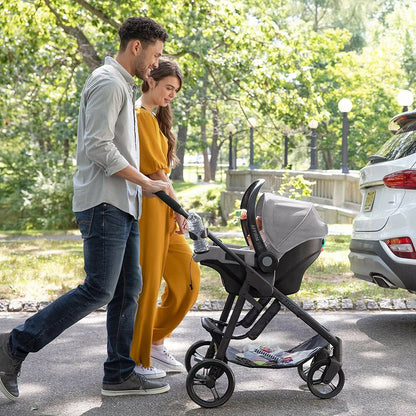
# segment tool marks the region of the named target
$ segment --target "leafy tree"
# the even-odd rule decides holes
[[[289,137],[290,164],[308,167],[309,120],[318,119],[318,168],[332,169],[340,166],[341,116],[337,107],[339,99],[347,96],[354,104],[350,114],[349,155],[350,168],[361,168],[369,154],[374,153],[389,134],[386,130],[388,119],[399,110],[394,98],[400,88],[412,88],[416,73],[412,49],[416,36],[414,25],[416,6],[412,0],[295,0],[274,0],[264,3],[253,0],[174,0],[168,3],[158,0],[138,1],[133,4],[116,0],[0,0],[2,36],[0,40],[0,130],[0,210],[22,228],[72,226],[70,182],[74,169],[77,118],[80,92],[88,74],[103,62],[105,55],[114,55],[118,46],[117,28],[129,15],[146,15],[161,23],[171,35],[164,51],[178,60],[185,76],[184,88],[173,104],[179,141],[178,152],[182,162],[186,151],[195,150],[205,154],[204,180],[214,180],[221,150],[228,141],[227,124],[232,122],[237,129],[233,136],[240,156],[248,156],[248,117],[255,117],[258,125],[255,132],[255,167],[275,168],[283,165],[284,135]],[[172,178],[183,179],[183,172],[181,165],[172,172]],[[53,217],[53,206],[58,207],[64,218]]]

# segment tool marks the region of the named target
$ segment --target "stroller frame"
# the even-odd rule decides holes
[[[186,386],[188,394],[193,401],[202,407],[209,408],[221,406],[232,396],[235,385],[235,379],[228,362],[249,367],[275,369],[297,367],[300,377],[307,382],[308,387],[315,396],[324,399],[336,396],[342,390],[345,379],[342,368],[342,341],[323,326],[286,295],[298,292],[304,272],[320,254],[323,239],[307,241],[286,254],[278,261],[274,253],[268,249],[256,224],[256,206],[257,196],[265,180],[260,179],[252,183],[247,189],[241,201],[241,209],[247,210],[247,218],[240,221],[247,244],[251,238],[254,252],[246,247],[227,245],[206,229],[206,235],[213,243],[208,253],[194,253],[195,260],[216,270],[220,275],[228,295],[224,307],[218,320],[206,316],[201,319],[202,326],[212,336],[210,341],[203,340],[195,342],[188,350],[185,357],[185,366],[188,372]],[[282,304],[317,333],[316,335],[287,351],[276,362],[261,363],[244,359],[244,354],[230,346],[230,341],[244,339],[255,340],[281,309]],[[292,266],[291,256],[299,256],[299,252],[306,260],[297,268]],[[179,206],[172,206],[171,202],[162,197],[173,209],[183,215],[187,213]],[[226,254],[227,262],[219,260],[216,254],[219,250]],[[246,302],[252,306],[247,313],[241,317]],[[235,334],[236,328],[244,328],[243,333]],[[211,250],[217,251],[212,256]],[[248,264],[247,259],[254,264]]]

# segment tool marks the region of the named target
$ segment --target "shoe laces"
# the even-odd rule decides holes
[[[156,369],[152,366],[146,367],[141,364],[140,367],[145,370],[152,371],[153,371]]]
[[[147,380],[146,377],[134,371],[130,377],[133,378],[137,379],[139,380],[141,384]]]
[[[173,359],[174,359],[173,355],[169,352],[165,346],[163,348],[163,354],[167,356],[168,358]]]

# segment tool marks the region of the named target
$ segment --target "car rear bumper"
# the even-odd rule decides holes
[[[416,261],[410,265],[408,260],[404,263],[394,261],[385,251],[379,241],[375,240],[366,240],[352,239],[350,245],[350,252],[349,257],[351,269],[357,278],[378,284],[383,287],[398,288],[396,287],[404,288],[410,291],[416,291]]]

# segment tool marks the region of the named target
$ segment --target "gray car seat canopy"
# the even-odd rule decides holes
[[[262,217],[262,233],[267,248],[275,254],[278,259],[293,248],[306,241],[318,238],[324,238],[328,232],[328,227],[322,220],[312,203],[305,201],[301,201],[279,196],[269,193],[265,193],[259,198],[256,209],[257,215]]]

